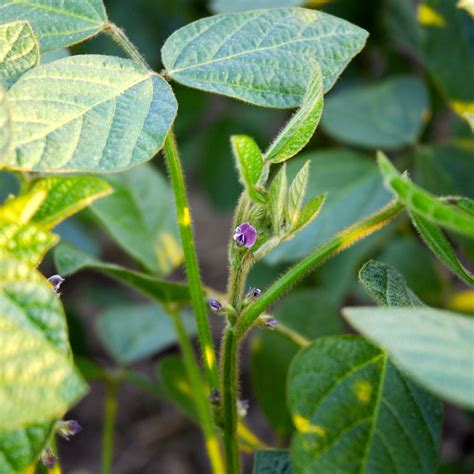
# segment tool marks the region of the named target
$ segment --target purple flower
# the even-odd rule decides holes
[[[79,423],[75,420],[69,420],[67,421],[59,421],[56,425],[56,432],[65,439],[69,440],[69,437],[73,436],[77,434],[83,430]]]
[[[262,315],[264,316],[260,316],[259,319],[262,325],[267,328],[272,330],[278,325],[278,321],[272,317],[268,315]]]
[[[212,387],[211,392],[208,398],[212,405],[219,405],[221,400],[220,393],[215,387]]]
[[[49,446],[44,449],[44,450],[41,455],[41,460],[45,467],[49,468],[47,469],[52,469],[58,460],[58,457],[54,455],[54,454]]]
[[[234,238],[235,241],[238,246],[243,246],[247,248],[251,248],[255,243],[257,239],[257,231],[252,225],[247,222],[241,224],[235,229]]]
[[[222,310],[223,306],[222,305],[217,299],[213,298],[209,298],[208,303],[210,307],[212,310],[217,312],[221,310]]]
[[[56,292],[58,292],[62,284],[65,280],[64,278],[59,275],[54,275],[50,277],[49,276],[48,280],[53,287]]]

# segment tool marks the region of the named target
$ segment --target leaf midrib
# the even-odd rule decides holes
[[[171,75],[185,71],[190,69],[194,69],[221,62],[224,62],[230,60],[249,54],[259,53],[258,52],[271,50],[280,48],[298,43],[312,41],[317,41],[334,36],[339,37],[343,35],[333,32],[332,33],[324,35],[296,40],[289,42],[271,46],[249,50],[242,51],[242,52],[220,58],[207,61],[180,68],[168,70],[168,74]],[[353,36],[357,33],[349,33],[345,32],[343,36]]]

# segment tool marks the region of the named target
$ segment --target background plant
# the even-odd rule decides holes
[[[255,452],[254,472],[298,472],[350,472],[354,462],[358,471],[435,472],[438,462],[442,406],[435,396],[472,409],[472,322],[469,317],[429,308],[424,303],[466,313],[472,311],[472,291],[461,289],[474,278],[462,262],[473,252],[472,139],[467,123],[472,119],[472,20],[468,3],[423,1],[415,14],[409,2],[393,1],[373,5],[385,19],[383,36],[380,31],[342,85],[323,103],[324,97],[351,58],[363,48],[367,32],[350,23],[306,9],[266,10],[207,18],[181,29],[166,40],[161,55],[165,70],[157,75],[121,30],[110,21],[100,1],[56,4],[41,0],[30,6],[20,2],[0,2],[1,160],[6,172],[1,174],[4,195],[13,192],[0,211],[1,232],[3,368],[1,422],[2,472],[30,472],[41,454],[62,428],[56,421],[86,392],[85,383],[72,363],[63,309],[50,283],[34,270],[59,239],[52,228],[90,204],[88,214],[58,227],[64,242],[55,249],[56,266],[63,277],[89,267],[136,289],[154,303],[139,304],[113,292],[95,328],[116,365],[112,370],[100,367],[77,346],[75,359],[85,378],[103,380],[107,386],[102,461],[102,472],[111,472],[118,387],[126,382],[177,404],[201,426],[213,472],[239,472],[239,450]],[[229,243],[229,279],[226,296],[201,284],[182,165],[193,174],[193,163],[204,188],[220,207],[236,206],[233,227],[242,229]],[[280,437],[292,436],[290,452],[271,450],[248,429],[238,387],[238,346],[255,325],[250,346],[253,389],[268,421]],[[272,108],[299,108],[278,134],[261,125],[282,120],[280,114],[233,103],[221,112],[201,94],[180,89],[177,83]],[[137,264],[134,270],[98,259],[98,246],[90,237],[92,222],[98,223]],[[360,282],[382,308],[346,308],[342,315],[369,340],[354,336],[318,336],[343,332],[337,309],[352,298],[365,299],[355,287],[356,270],[370,257],[380,258],[361,267]],[[101,32],[115,40],[128,57],[70,54],[64,49]],[[177,341],[183,355],[160,358],[158,381],[131,367]],[[206,297],[225,323],[219,371],[206,308]],[[398,171],[381,152],[376,163],[362,152],[330,147],[333,140],[362,149],[395,151],[399,170],[414,170],[413,181]],[[351,10],[349,1],[324,8],[372,29],[373,21],[362,7]],[[146,163],[163,147],[173,193],[157,170]],[[181,161],[172,129],[179,101],[183,120],[176,133],[184,138],[184,157]],[[188,285],[164,279],[184,260]],[[402,216],[385,226],[403,210],[436,258],[432,259]],[[238,185],[227,159],[229,137],[243,193],[238,199]],[[305,276],[302,289],[290,294],[271,315],[271,305]],[[203,374],[188,337],[198,334]],[[196,133],[191,124],[202,115],[211,123]],[[218,12],[235,6],[223,1],[211,5]],[[318,150],[294,158],[309,143]],[[97,178],[76,173],[122,173]],[[428,142],[443,136],[455,139],[434,145]],[[194,319],[182,311],[192,301]],[[322,133],[311,139],[322,115]],[[448,116],[445,103],[460,117]],[[315,277],[307,274],[325,262]],[[267,5],[292,7],[300,2]]]

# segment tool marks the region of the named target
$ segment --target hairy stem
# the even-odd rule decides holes
[[[180,313],[176,310],[172,310],[171,312],[180,347],[183,355],[183,359],[187,375],[192,387],[195,402],[202,430],[204,434],[206,447],[212,468],[215,474],[225,473],[224,464],[211,408],[210,404],[206,396],[206,389],[201,374],[200,369],[182,321]]]
[[[138,63],[142,65],[145,69],[150,70],[149,66],[143,57],[138,50],[129,39],[126,35],[123,30],[113,23],[108,22],[105,27],[103,31],[107,34],[126,52],[129,57]]]
[[[118,381],[112,378],[107,381],[107,393],[105,403],[105,418],[103,427],[102,442],[102,474],[110,474],[112,471],[113,449],[114,443],[114,435],[117,407],[117,389]]]
[[[337,234],[331,239],[314,250],[306,257],[290,269],[275,282],[253,303],[244,309],[238,320],[235,330],[236,337],[240,340],[246,333],[256,320],[271,304],[292,287],[306,274],[325,261],[329,258],[334,256],[354,243],[360,240],[381,228],[389,222],[403,209],[403,205],[396,200],[384,208],[350,227]]]
[[[224,444],[226,468],[229,474],[238,474],[240,471],[240,461],[237,430],[238,421],[237,406],[238,365],[237,348],[237,342],[234,332],[234,328],[229,325],[225,330],[223,343],[221,365],[221,378],[222,382],[221,387],[224,424]]]
[[[199,342],[202,353],[206,375],[210,386],[218,388],[218,375],[216,357],[208,319],[207,310],[194,241],[190,211],[187,199],[184,176],[173,131],[171,130],[166,138],[164,148],[166,162],[175,198],[178,222],[183,249],[185,264],[192,303],[196,318]]]

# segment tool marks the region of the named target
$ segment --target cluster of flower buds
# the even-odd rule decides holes
[[[239,247],[251,248],[255,243],[257,239],[258,234],[255,228],[250,224],[250,223],[246,222],[241,224],[235,229],[234,236],[234,240]]]
[[[65,279],[59,275],[54,275],[50,277],[49,276],[48,280],[53,287],[56,293],[59,293],[60,288]]]

